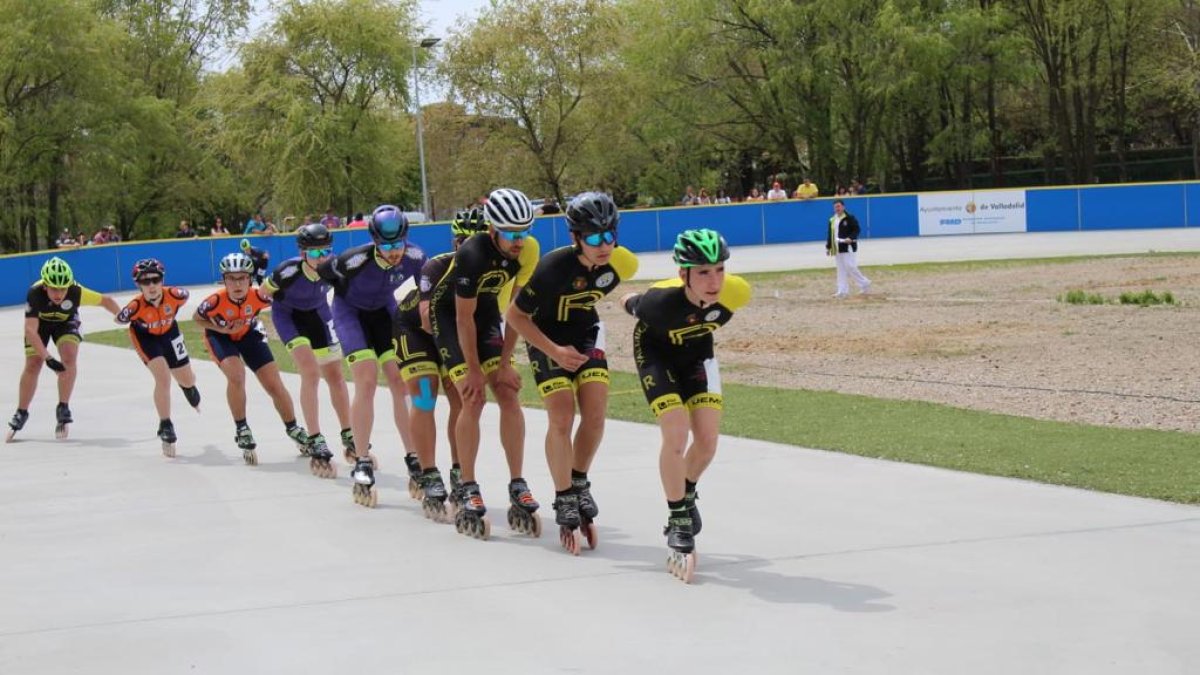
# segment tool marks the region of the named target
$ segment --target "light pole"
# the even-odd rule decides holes
[[[422,208],[426,218],[432,220],[433,216],[430,212],[430,206],[427,181],[423,140],[423,115],[421,107],[419,93],[418,48],[430,48],[440,42],[440,38],[427,37],[414,44],[412,49],[413,57],[413,84],[415,107],[416,127],[422,194]]]

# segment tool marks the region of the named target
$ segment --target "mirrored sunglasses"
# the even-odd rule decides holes
[[[315,248],[305,249],[305,255],[310,258],[319,258],[332,254],[332,249],[327,247],[325,248]]]
[[[398,242],[390,243],[377,243],[376,246],[378,250],[383,251],[401,250],[406,246],[406,242],[402,241]]]
[[[498,231],[499,235],[505,239],[511,242],[521,241],[531,235],[528,231],[519,231],[513,232],[500,230],[502,231]]]
[[[583,242],[590,246],[599,246],[602,244],[613,244],[616,240],[616,234],[611,231],[605,231],[603,232],[592,233],[583,237]]]

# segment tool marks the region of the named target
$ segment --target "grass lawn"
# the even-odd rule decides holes
[[[1047,421],[981,412],[928,403],[881,399],[827,392],[725,384],[726,414],[721,428],[725,434],[865,456],[1200,505],[1200,435],[1163,431],[1122,429]],[[633,373],[613,372],[610,419],[654,423]],[[191,320],[180,323],[193,358],[208,359],[197,328]],[[130,348],[125,329],[88,334],[87,341]],[[521,397],[527,407],[542,406],[526,369]],[[269,344],[284,371],[295,372],[290,359],[277,339]],[[647,442],[657,444],[656,435]]]

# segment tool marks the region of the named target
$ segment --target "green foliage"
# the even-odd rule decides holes
[[[1123,292],[1119,297],[1119,303],[1123,305],[1137,305],[1142,307],[1160,305],[1173,305],[1177,303],[1171,291],[1166,291],[1160,294],[1148,289],[1141,292]]]
[[[1071,289],[1064,295],[1058,296],[1058,301],[1070,304],[1081,305],[1085,304],[1090,305],[1101,305],[1106,303],[1105,299],[1102,295],[1094,293],[1087,293],[1080,289]]]

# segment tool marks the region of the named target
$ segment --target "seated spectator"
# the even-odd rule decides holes
[[[79,232],[76,236],[76,246],[79,247],[91,244],[91,240],[87,237],[85,233]]]
[[[787,192],[782,188],[782,184],[778,181],[774,181],[772,184],[772,188],[767,194],[767,199],[772,201],[779,200],[787,200]]]
[[[711,205],[713,201],[706,188],[701,188],[698,196],[696,202],[699,205]]]
[[[326,212],[325,216],[321,219],[320,224],[324,225],[327,229],[338,229],[342,227],[341,219],[336,216],[333,209],[329,208]]]
[[[186,220],[182,220],[179,224],[177,233],[175,235],[176,238],[193,238],[198,236],[198,234],[191,226],[190,222]]]
[[[817,185],[811,181],[811,178],[806,176],[801,184],[796,189],[794,193],[794,198],[804,200],[816,198],[819,194],[819,189]]]
[[[102,227],[93,235],[91,243],[94,245],[101,245],[109,243],[109,232],[106,227]]]
[[[230,234],[226,227],[224,226],[223,221],[220,217],[216,217],[213,225],[210,230],[210,236],[227,236]]]
[[[72,236],[68,229],[64,228],[56,242],[56,248],[74,248],[79,245],[74,236]]]
[[[694,191],[693,186],[689,185],[686,188],[685,193],[680,200],[678,204],[688,206],[698,204],[698,198]]]
[[[853,179],[850,184],[849,190],[849,194],[856,195],[865,194],[866,190],[865,186],[856,179]]]
[[[838,184],[836,190],[836,196],[840,197],[849,196],[849,192],[845,186]]]
[[[366,227],[367,224],[363,213],[359,212],[353,215],[353,217],[347,225],[348,228],[361,228]]]
[[[717,204],[728,204],[733,202],[724,189],[719,189],[715,202]]]
[[[750,194],[746,197],[746,201],[761,201],[765,200],[765,196],[760,192],[759,188],[753,187],[750,192]]]
[[[122,241],[120,234],[116,231],[116,226],[111,224],[107,226],[108,234],[108,243],[118,243]]]

